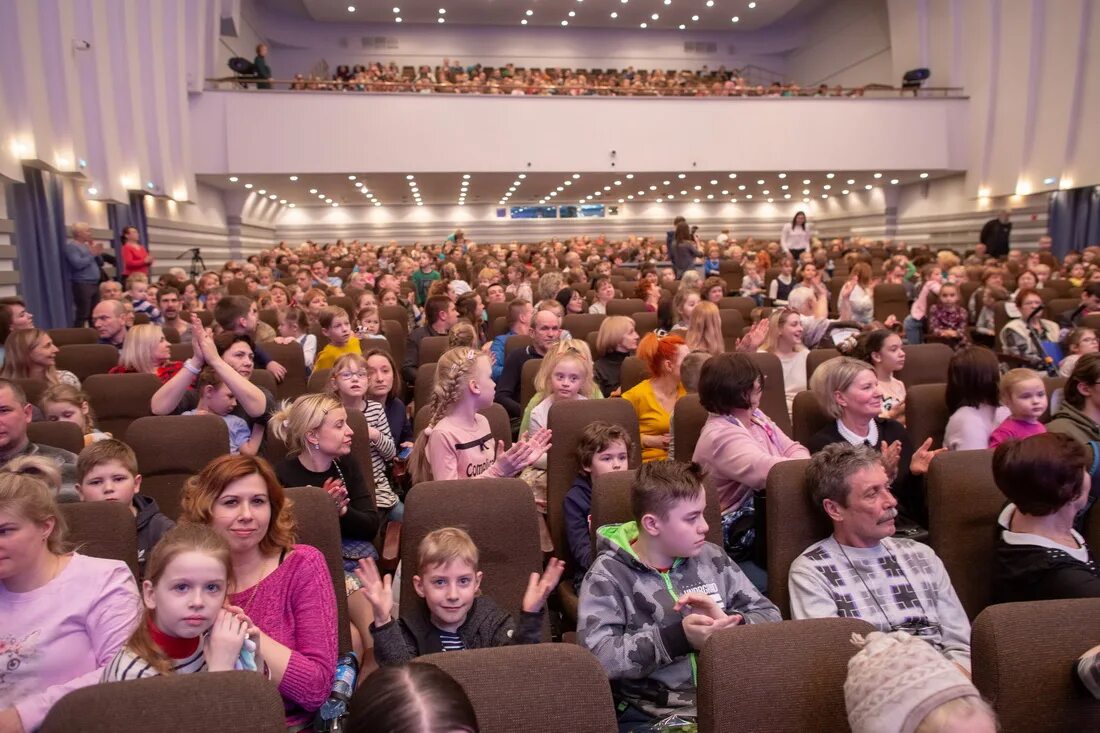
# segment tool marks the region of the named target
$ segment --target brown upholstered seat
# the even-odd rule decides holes
[[[543,570],[535,502],[530,487],[521,480],[483,478],[422,482],[414,486],[407,496],[400,548],[400,555],[403,567],[400,612],[403,618],[427,613],[426,606],[413,590],[412,579],[417,572],[417,554],[420,541],[431,531],[445,527],[459,527],[468,532],[479,549],[481,570],[484,574],[481,591],[510,613],[519,613],[530,573]],[[549,640],[549,624],[544,623],[544,640]]]
[[[744,296],[728,296],[720,299],[717,305],[720,310],[736,310],[741,313],[743,319],[746,323],[751,321],[751,316],[753,309],[757,307],[757,303],[753,298]]]
[[[645,305],[643,299],[630,297],[632,298],[617,298],[610,301],[606,306],[607,315],[619,315],[630,316],[635,313],[644,311]],[[634,288],[627,288],[632,291]]]
[[[138,418],[151,415],[151,398],[162,386],[159,379],[153,374],[136,373],[109,375],[93,375],[83,382],[83,388],[89,398],[90,404],[97,417],[98,429],[116,436],[125,436],[129,425]]]
[[[335,591],[338,623],[339,652],[351,650],[350,618],[348,614],[339,520],[334,503],[325,491],[318,487],[295,487],[286,489],[287,496],[293,504],[292,510],[296,525],[296,542],[314,547],[323,553]]]
[[[184,361],[191,357],[194,352],[192,342],[184,343],[170,344],[169,349],[169,359],[173,361]]]
[[[473,706],[481,733],[514,733],[527,730],[551,730],[575,733],[605,733],[616,729],[614,704],[606,674],[595,657],[585,650],[573,644],[535,644],[441,653],[421,657],[417,662],[432,664],[446,671],[462,686]]]
[[[487,319],[489,323],[493,323],[496,318],[507,318],[510,303],[506,302],[501,303],[490,303],[486,304],[486,309],[488,317]]]
[[[874,320],[884,323],[888,317],[893,315],[900,324],[909,313],[910,308],[904,284],[879,283],[874,289]]]
[[[906,358],[905,366],[896,376],[909,388],[915,385],[941,383],[946,383],[947,379],[948,364],[954,352],[950,347],[942,343],[926,343],[924,344],[912,344],[904,346]]]
[[[225,421],[216,415],[172,415],[142,417],[132,423],[123,437],[135,452],[142,477],[141,492],[156,500],[161,512],[173,519],[178,519],[183,488],[188,479],[202,470],[210,461],[229,452],[229,434]]]
[[[812,544],[830,535],[832,531],[831,524],[819,508],[814,506],[804,477],[809,463],[808,458],[778,463],[770,470],[766,484],[767,500],[766,524],[767,530],[767,560],[768,582],[767,595],[779,608],[784,618],[790,618],[788,579],[791,563]]]
[[[630,505],[630,492],[637,471],[632,469],[628,471],[613,472],[597,478],[593,486],[591,514],[591,533],[594,551],[596,551],[596,533],[599,528],[606,525],[628,522],[634,519]],[[705,482],[706,502],[704,517],[708,525],[706,540],[722,547],[722,529],[718,498],[709,482]]]
[[[746,319],[740,310],[732,309],[720,309],[719,314],[721,322],[721,329],[723,337],[728,337],[741,338],[743,332],[746,324]]]
[[[437,363],[423,363],[417,368],[416,377],[416,381],[414,387],[414,405],[417,410],[428,405],[434,388]]]
[[[163,326],[162,329],[166,340],[171,344],[176,344],[181,342],[181,338],[179,333],[175,328],[167,326]]]
[[[382,321],[382,332],[389,345],[389,349],[390,353],[393,358],[399,372],[404,360],[407,340],[406,325],[388,319]]]
[[[10,380],[12,382],[22,389],[27,399],[28,403],[38,405],[44,392],[48,389],[48,385],[45,380],[30,378],[15,378]]]
[[[791,437],[801,444],[806,445],[811,437],[817,432],[834,421],[821,407],[813,391],[806,390],[796,394],[792,407],[792,430]]]
[[[332,296],[327,298],[328,306],[342,308],[347,314],[352,323],[356,322],[357,313],[354,301],[350,297]]]
[[[48,329],[47,333],[49,334],[55,346],[61,347],[66,345],[75,344],[95,344],[98,340],[98,333],[94,328],[80,327],[78,328],[62,328]]]
[[[840,356],[839,350],[832,348],[817,348],[810,350],[807,359],[807,383],[816,369],[827,360]]]
[[[700,403],[698,394],[687,394],[677,400],[672,415],[672,433],[674,437],[674,454],[672,458],[677,461],[690,462],[703,427],[709,415]]]
[[[381,319],[395,321],[407,327],[409,316],[408,310],[404,306],[398,305],[383,305],[379,307],[379,314]]]
[[[577,599],[570,580],[574,571],[568,546],[564,514],[564,499],[580,469],[577,457],[577,446],[587,426],[597,421],[603,421],[624,428],[632,439],[629,465],[635,468],[641,464],[641,449],[637,415],[630,403],[620,398],[611,398],[556,404],[549,409],[548,425],[553,432],[553,439],[547,458],[547,521],[557,557],[566,561],[567,566],[558,590],[567,617],[572,620],[576,618]]]
[[[705,645],[698,661],[698,720],[700,733],[740,733],[744,731],[848,731],[848,722],[843,689],[848,661],[859,651],[850,641],[852,633],[867,634],[875,628],[861,619],[828,618],[739,626],[713,634]],[[751,660],[759,661],[748,675],[729,674]]]
[[[293,399],[306,392],[306,370],[302,346],[296,342],[284,344],[272,341],[264,343],[260,346],[270,359],[278,363],[287,369],[287,373],[282,382],[277,384],[273,394],[278,400]]]
[[[974,622],[972,633],[973,682],[996,711],[1001,730],[1034,733],[1056,733],[1100,730],[1100,704],[1074,679],[1073,666],[1078,657],[1100,641],[1100,599],[1092,598],[993,605],[985,609]]]
[[[506,358],[512,351],[525,348],[533,343],[530,335],[521,335],[517,334],[509,337],[505,340],[505,356]]]
[[[489,421],[492,434],[495,441],[503,441],[506,449],[511,447],[512,441],[510,419],[505,408],[498,403],[494,403],[478,412]],[[413,423],[413,434],[418,435],[426,427],[431,417],[429,407],[425,406],[417,410]]]
[[[82,382],[93,374],[107,374],[110,369],[118,364],[120,352],[115,347],[108,344],[69,344],[59,348],[56,358],[56,368],[71,371]]]
[[[991,602],[990,580],[993,564],[997,517],[1006,501],[992,478],[992,450],[948,451],[933,459],[925,482],[929,517],[930,544],[943,562],[958,596],[971,619]]]
[[[63,421],[37,421],[30,423],[27,427],[27,436],[32,443],[41,444],[63,449],[79,455],[84,446],[84,436],[79,426],[74,423]]]
[[[306,388],[306,393],[321,393],[326,391],[330,383],[332,369],[328,368],[315,370],[311,373]]]
[[[449,336],[427,336],[421,340],[418,353],[420,364],[437,363],[439,359],[448,349]]]
[[[535,379],[542,365],[542,358],[530,359],[524,363],[521,370],[520,387],[520,397],[519,402],[521,407],[524,411],[536,393],[535,384]]]
[[[584,340],[589,333],[598,331],[606,316],[602,314],[592,314],[585,313],[581,314],[567,314],[562,321],[562,329],[568,331],[574,339]]]
[[[634,321],[636,331],[640,336],[644,336],[649,333],[656,331],[659,325],[658,314],[654,312],[639,311],[628,316]]]
[[[905,416],[910,439],[914,447],[918,447],[929,437],[933,438],[933,448],[938,448],[942,446],[947,421],[950,417],[945,400],[946,385],[942,383],[915,385],[907,389]]]
[[[80,553],[89,556],[122,561],[128,565],[135,578],[139,578],[137,535],[135,520],[128,506],[115,502],[102,501],[98,502],[77,502],[59,503],[59,508],[67,526],[66,540]]]
[[[774,354],[763,352],[753,352],[746,354],[760,369],[764,376],[764,384],[760,402],[760,408],[787,436],[791,435],[792,429],[790,417],[787,410],[782,362]]]
[[[252,733],[283,733],[286,729],[283,701],[276,685],[259,674],[242,671],[163,675],[137,680],[94,685],[76,690],[64,696],[53,706],[39,731],[43,733],[116,733],[120,731],[170,730],[174,733],[206,733],[212,730],[248,731]],[[149,705],[155,699],[155,718],[151,718]]]
[[[278,386],[273,374],[265,369],[255,368],[250,377],[250,381],[255,385],[265,389],[274,396],[277,394]]]
[[[624,360],[621,369],[620,375],[621,393],[624,393],[638,384],[651,376],[649,368],[646,363],[636,356],[627,356]]]

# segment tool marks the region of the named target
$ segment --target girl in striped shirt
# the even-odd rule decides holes
[[[230,574],[230,551],[227,541],[209,526],[184,522],[170,530],[154,548],[147,564],[142,593],[145,609],[142,620],[126,644],[106,667],[103,677],[104,682],[137,679],[167,674],[264,668],[257,651],[258,632],[242,610],[234,607],[224,607]]]

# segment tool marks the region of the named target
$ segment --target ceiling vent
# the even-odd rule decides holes
[[[398,39],[394,37],[374,36],[365,36],[360,39],[362,48],[370,50],[390,49],[394,49],[398,48]]]
[[[694,42],[686,41],[684,44],[684,53],[699,55],[714,54],[717,52],[717,44],[713,42]]]

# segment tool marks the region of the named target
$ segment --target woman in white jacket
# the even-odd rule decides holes
[[[781,234],[781,245],[783,250],[791,255],[797,264],[800,255],[810,246],[811,233],[806,221],[806,214],[800,210],[794,216],[791,222],[784,225]]]

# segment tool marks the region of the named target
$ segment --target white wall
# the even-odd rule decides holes
[[[18,285],[18,275],[16,259],[16,248],[13,243],[14,221],[8,218],[7,209],[7,199],[4,189],[4,184],[0,180],[0,297],[17,295]]]
[[[900,83],[900,76],[895,76],[892,65],[890,23],[886,0],[834,0],[823,6],[804,22],[804,35],[799,46],[787,55],[787,75],[789,79],[804,86],[816,86],[822,83],[831,85],[858,86],[873,83],[896,85]]]

